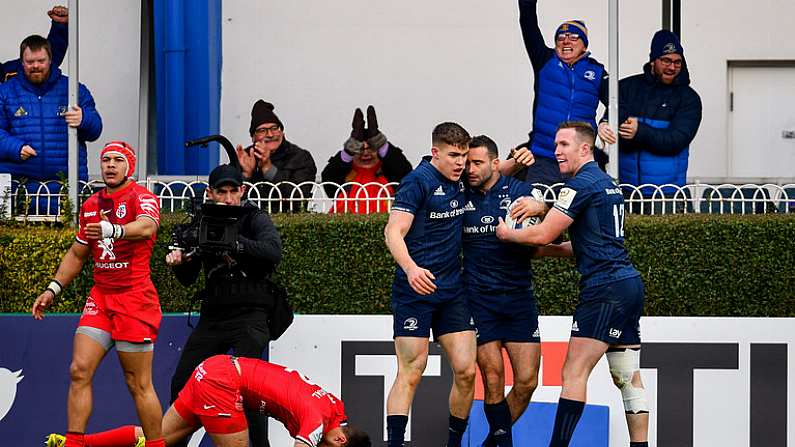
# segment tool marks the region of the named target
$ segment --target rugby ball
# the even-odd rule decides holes
[[[536,216],[526,219],[521,223],[517,223],[516,220],[510,217],[511,210],[517,205],[518,201],[527,196],[523,196],[511,202],[506,211],[505,219],[504,220],[509,229],[519,229],[526,228],[530,226],[536,225],[542,221],[542,217]],[[534,188],[532,191],[532,199],[544,202],[543,194],[539,190]]]

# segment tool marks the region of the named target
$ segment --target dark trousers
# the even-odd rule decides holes
[[[557,160],[553,158],[540,157],[536,157],[534,164],[526,168],[527,171],[525,181],[530,184],[539,183],[545,185],[550,186],[556,183],[562,183],[566,180],[562,178]]]
[[[200,320],[197,326],[191,334],[185,345],[171,382],[171,402],[175,401],[180,391],[187,382],[196,366],[206,359],[214,355],[225,354],[232,350],[233,354],[240,357],[247,357],[260,359],[269,342],[269,334],[265,312],[256,312],[242,317],[219,321]],[[267,432],[267,417],[257,412],[246,412],[251,442],[251,447],[269,447]],[[186,447],[189,439],[185,439],[168,447]]]

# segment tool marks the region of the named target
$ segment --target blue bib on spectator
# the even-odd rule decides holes
[[[554,54],[538,73],[539,83],[534,103],[532,143],[531,150],[536,157],[554,158],[554,139],[558,126],[565,121],[581,121],[589,123],[596,129],[595,116],[599,101],[599,95],[604,69],[602,65],[587,56],[577,61],[571,68]]]

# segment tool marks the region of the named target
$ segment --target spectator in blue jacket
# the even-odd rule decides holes
[[[650,60],[643,66],[643,73],[624,78],[619,83],[619,176],[620,182],[634,185],[649,184],[660,185],[664,184],[685,185],[690,143],[694,139],[702,119],[702,104],[699,96],[690,85],[690,78],[681,43],[677,36],[668,30],[661,30],[655,33],[651,43]],[[606,121],[606,115],[599,126],[599,137],[610,145],[616,141],[615,134]],[[643,188],[643,195],[652,195],[655,188]],[[675,189],[662,188],[668,194]]]
[[[86,142],[98,139],[102,130],[102,122],[90,92],[83,84],[79,85],[79,104],[68,106],[68,78],[58,69],[52,67],[52,52],[49,42],[40,35],[32,35],[23,40],[20,46],[20,55],[24,76],[15,76],[0,86],[0,172],[11,173],[13,179],[23,178],[36,181],[45,181],[57,179],[59,173],[66,174],[68,165],[68,145],[67,126],[77,129],[79,148],[79,178],[84,181],[88,179],[86,152]]]
[[[588,122],[596,129],[596,111],[599,103],[608,104],[608,74],[603,65],[591,57],[588,51],[588,31],[583,20],[570,20],[563,23],[555,30],[555,48],[547,47],[539,27],[536,8],[537,0],[519,0],[519,19],[524,43],[534,71],[533,127],[527,143],[512,151],[508,160],[501,163],[500,170],[503,175],[514,175],[527,165],[525,180],[530,183],[539,183],[547,185],[563,182],[555,156],[554,138],[559,124],[568,120]],[[596,158],[603,155],[600,150]]]
[[[52,55],[52,65],[58,68],[64,59],[68,44],[68,8],[61,6],[56,6],[46,12],[52,21],[50,30],[47,39],[50,44]],[[20,58],[4,62],[0,62],[0,83],[22,72],[22,64]]]

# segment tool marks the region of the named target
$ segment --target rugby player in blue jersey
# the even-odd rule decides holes
[[[385,231],[386,245],[398,265],[392,289],[392,301],[395,349],[398,362],[398,371],[387,400],[388,447],[399,447],[403,445],[408,416],[415,393],[427,363],[431,330],[447,355],[454,377],[449,403],[450,410],[448,447],[460,447],[474,396],[476,346],[474,329],[462,284],[460,258],[465,195],[461,177],[464,172],[470,137],[464,128],[454,123],[441,123],[433,130],[431,154],[400,182]]]
[[[463,243],[464,251],[464,280],[470,307],[477,330],[477,359],[484,381],[484,410],[489,426],[489,436],[483,446],[512,447],[511,425],[523,414],[537,385],[540,359],[540,332],[538,328],[538,309],[533,292],[531,258],[535,256],[571,256],[570,243],[535,248],[499,241],[495,234],[498,218],[506,216],[510,206],[510,217],[521,223],[532,216],[542,215],[547,211],[544,202],[533,199],[532,186],[514,178],[500,175],[498,147],[488,136],[476,136],[471,140],[467,166],[467,201],[465,206]],[[510,393],[505,397],[505,374],[502,353],[503,347],[508,352],[514,380]]]
[[[639,322],[643,307],[644,287],[638,271],[633,266],[624,245],[624,202],[621,190],[610,177],[598,168],[593,156],[595,133],[590,124],[581,122],[563,122],[555,135],[555,153],[562,176],[568,177],[553,208],[548,212],[540,224],[518,230],[511,229],[500,220],[496,235],[503,241],[542,246],[554,241],[564,230],[568,229],[578,270],[581,274],[579,302],[574,315],[568,351],[562,373],[562,390],[549,447],[568,446],[585,405],[588,376],[605,352],[612,378],[622,395],[632,447],[648,447],[648,405],[640,374],[640,337]]]

